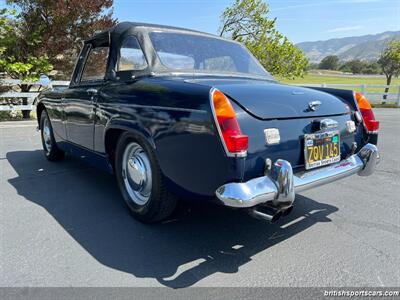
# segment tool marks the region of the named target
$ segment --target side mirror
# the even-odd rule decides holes
[[[41,74],[39,80],[40,85],[44,87],[50,87],[51,83],[51,82],[48,76],[44,74]]]

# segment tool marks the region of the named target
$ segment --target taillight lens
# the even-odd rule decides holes
[[[245,154],[248,149],[248,135],[243,135],[239,126],[236,116],[236,114],[229,100],[221,91],[215,89],[211,91],[212,106],[213,105],[216,122],[226,150],[228,155],[234,156],[240,154]]]
[[[365,96],[358,92],[355,92],[355,97],[358,104],[358,106],[362,115],[364,122],[366,128],[369,133],[376,132],[378,131],[379,127],[379,121],[376,120],[370,104],[366,98]]]

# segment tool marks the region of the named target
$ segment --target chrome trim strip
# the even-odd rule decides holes
[[[127,107],[144,108],[156,109],[165,110],[175,111],[188,112],[203,113],[207,113],[207,111],[205,110],[192,109],[184,108],[169,107],[161,106],[142,105],[135,104],[128,104]]]
[[[228,183],[218,188],[215,193],[217,197],[224,205],[233,207],[244,208],[266,203],[271,206],[279,210],[285,210],[293,204],[296,193],[317,187],[356,174],[360,176],[368,176],[372,174],[380,159],[378,148],[375,145],[367,144],[356,154],[335,164],[329,166],[298,174],[294,174],[289,162],[283,160],[279,160],[274,164],[270,174],[265,176],[252,179],[246,182],[238,183]]]
[[[294,180],[295,190],[298,193],[319,186],[353,175],[360,171],[364,165],[360,158],[356,155],[352,155],[352,156],[335,164],[314,171],[310,171],[298,176],[294,176]]]

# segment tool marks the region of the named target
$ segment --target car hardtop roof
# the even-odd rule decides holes
[[[107,69],[105,78],[108,79],[113,80],[118,77],[124,76],[126,78],[132,79],[132,76],[137,77],[137,76],[161,73],[176,73],[163,65],[153,47],[151,40],[147,38],[149,32],[155,31],[158,32],[176,32],[184,34],[191,34],[196,35],[238,43],[239,42],[230,40],[214,35],[198,31],[177,27],[153,24],[129,22],[123,22],[96,34],[91,38],[85,41],[85,46],[82,50],[87,56],[88,49],[100,47],[109,47]],[[117,71],[117,66],[120,56],[120,50],[126,38],[133,35],[137,37],[143,52],[147,58],[148,65],[149,66],[142,70],[137,70]]]
[[[219,37],[211,34],[190,29],[171,26],[147,23],[133,22],[121,22],[116,25],[110,28],[96,33],[90,38],[84,41],[85,43],[89,43],[93,42],[97,40],[102,40],[107,39],[111,35],[120,35],[129,30],[134,29],[138,30],[139,28],[162,30],[169,30],[184,31],[189,33],[193,33],[205,35],[214,37],[219,38]]]

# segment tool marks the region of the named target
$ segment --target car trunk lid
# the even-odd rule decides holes
[[[302,118],[330,116],[344,114],[349,112],[349,107],[339,98],[324,92],[312,89],[302,87],[286,85],[273,82],[258,80],[237,80],[233,79],[221,80],[211,80],[199,79],[194,81],[200,84],[206,84],[217,88],[234,101],[250,114],[257,118],[265,120],[270,119],[279,119]],[[316,103],[315,110],[310,108],[310,103]]]

